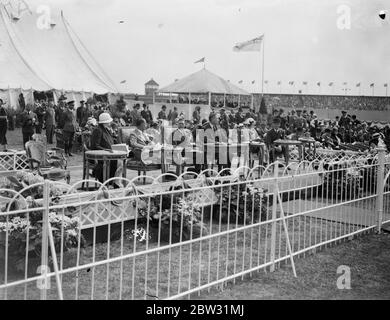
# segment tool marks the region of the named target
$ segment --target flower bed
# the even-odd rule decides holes
[[[267,214],[267,208],[266,204],[268,195],[267,194],[267,190],[255,187],[250,183],[242,182],[242,183],[229,186],[222,186],[216,189],[216,193],[219,199],[213,209],[213,218],[224,223],[250,224],[266,220]]]
[[[35,210],[43,206],[38,200],[43,198],[43,184],[35,185],[44,182],[42,177],[30,173],[22,172],[18,172],[15,177],[9,177],[0,181],[0,194],[3,200],[1,210],[1,212],[7,212],[10,214],[0,216],[0,264],[4,264],[6,248],[8,246],[8,252],[9,266],[16,271],[23,271],[26,263],[26,256],[29,261],[28,266],[35,262],[39,263],[42,245],[42,229],[43,210]],[[48,218],[52,228],[55,248],[58,253],[61,249],[66,252],[79,246],[84,247],[84,239],[82,235],[79,236],[80,222],[78,217],[74,217],[66,211],[59,210],[59,212],[53,211],[50,212]],[[52,205],[56,204],[62,192],[54,183],[49,183],[51,204]],[[19,214],[11,214],[16,210],[25,210],[27,213]],[[11,200],[16,194],[10,190],[20,192],[18,196],[11,202]],[[34,267],[30,268],[35,272]]]
[[[201,207],[194,196],[188,192],[180,191],[181,188],[176,188],[177,193],[156,196],[149,199],[144,199],[143,204],[139,207],[138,212],[141,218],[149,219],[154,239],[159,233],[161,241],[176,243],[177,242],[197,238],[208,234],[208,230],[202,220],[201,213]]]
[[[328,198],[335,199],[353,200],[362,197],[363,193],[364,177],[362,173],[363,168],[357,167],[347,167],[347,163],[340,163],[327,166],[326,165],[326,169],[330,171],[324,174],[322,186],[323,190],[323,196]]]

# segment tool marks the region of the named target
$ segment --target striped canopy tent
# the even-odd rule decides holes
[[[208,94],[208,101],[209,107],[211,102],[211,95],[214,94],[227,95],[246,96],[250,96],[250,93],[234,85],[204,68],[199,71],[181,79],[176,81],[169,85],[158,90],[158,93],[173,94],[188,94],[191,98],[191,94]]]
[[[116,95],[118,90],[113,82],[107,75],[92,56],[66,20],[62,12],[50,11],[50,21],[45,23],[42,17],[43,13],[38,14],[35,7],[27,7],[22,11],[15,5],[0,1],[0,97],[15,109],[18,105],[18,96],[22,92],[27,103],[33,103],[33,91],[52,91],[55,100],[63,93],[70,99],[76,99],[76,107],[80,100],[87,98],[94,94],[101,94]]]

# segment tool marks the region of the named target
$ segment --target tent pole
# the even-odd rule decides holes
[[[11,90],[9,85],[8,87],[8,95],[9,103],[9,107],[12,108],[11,99]]]
[[[226,106],[226,95],[224,92],[224,109]]]
[[[209,102],[208,100],[209,103],[209,107],[211,107],[211,92],[209,92],[208,97]]]

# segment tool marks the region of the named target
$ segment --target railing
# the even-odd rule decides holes
[[[0,152],[0,172],[2,171],[15,170],[22,170],[28,168],[28,160],[25,151],[16,151],[14,152]]]
[[[356,157],[334,161],[317,161],[292,164],[287,168],[276,162],[268,167],[240,168],[229,176],[210,170],[199,174],[187,173],[170,183],[161,183],[162,176],[155,178],[147,177],[152,183],[146,186],[136,186],[133,180],[125,180],[126,189],[108,190],[109,180],[100,186],[99,190],[88,194],[88,200],[76,188],[82,181],[66,189],[65,195],[59,195],[55,186],[46,180],[18,191],[1,189],[2,211],[0,218],[0,299],[177,299],[200,293],[205,290],[223,290],[228,283],[247,277],[261,270],[273,271],[282,264],[291,265],[291,277],[296,274],[294,260],[361,234],[381,229],[382,224],[390,221],[390,159],[381,149],[376,157]]]

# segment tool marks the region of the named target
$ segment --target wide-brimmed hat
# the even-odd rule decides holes
[[[61,95],[58,100],[61,101],[67,100],[67,97],[65,95]]]
[[[99,124],[111,123],[113,120],[110,114],[106,113],[101,113],[99,116]]]

